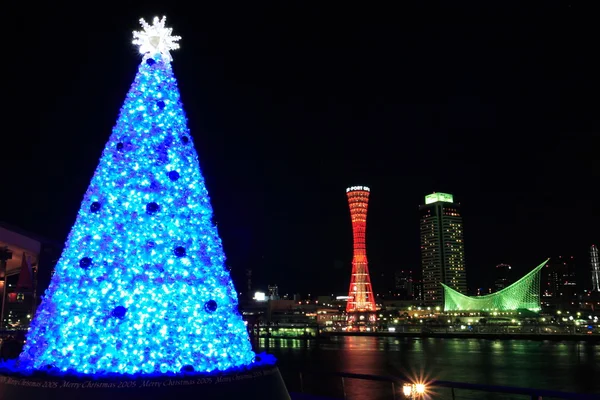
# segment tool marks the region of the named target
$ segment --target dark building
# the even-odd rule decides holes
[[[422,279],[418,278],[416,278],[413,283],[414,296],[414,300],[419,302],[419,304],[423,302],[423,284]]]
[[[455,203],[451,194],[439,193],[433,193],[425,197],[425,204],[420,207],[420,234],[423,292],[423,300],[425,305],[443,305],[443,288],[439,283],[443,283],[460,292],[466,294],[467,289],[463,232],[463,224],[459,208],[459,204]]]
[[[268,298],[271,300],[280,300],[280,298],[277,285],[269,285],[268,288]]]
[[[558,271],[556,267],[549,263],[547,263],[543,269],[542,278],[541,288],[541,292],[542,296],[548,298],[552,298],[557,297],[560,292],[560,281]]]
[[[574,256],[559,256],[551,258],[543,270],[542,279],[542,288],[541,293],[546,303],[559,307],[567,307],[576,301],[577,292],[576,277],[575,260]]]
[[[39,303],[40,297],[48,287],[62,248],[59,244],[2,223],[0,224],[0,329],[23,329],[27,328]]]
[[[402,270],[400,271],[396,271],[394,275],[394,290],[397,298],[401,300],[411,300],[415,299],[415,291],[413,275],[411,270]]]
[[[512,274],[512,267],[507,264],[500,264],[495,267],[494,272],[494,284],[493,288],[495,292],[497,292],[509,286],[513,283]]]

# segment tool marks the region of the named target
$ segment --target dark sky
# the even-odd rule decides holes
[[[267,7],[249,1],[216,5],[211,2],[186,8],[145,5],[129,9],[102,2],[102,7],[44,6],[6,12],[3,60],[1,174],[0,219],[64,242],[140,60],[130,32],[139,29],[138,18],[166,14],[168,23],[183,38],[172,62],[229,262],[240,290],[244,268],[253,268],[256,286],[278,283],[282,292],[322,293],[347,291],[351,256],[351,229],[344,188],[351,185],[369,185],[372,191],[368,220],[368,254],[377,292],[395,269],[419,269],[418,204],[432,191],[452,192],[463,208],[469,286],[487,284],[492,267],[503,261],[523,273],[551,255],[575,255],[580,258],[580,276],[587,279],[587,248],[600,240],[599,178],[600,174],[600,39],[599,10],[561,2],[548,1],[519,7],[468,5],[382,7],[352,6],[353,2],[326,3],[283,2]]]

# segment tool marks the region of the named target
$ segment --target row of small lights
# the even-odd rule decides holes
[[[481,315],[481,312],[468,312],[464,312],[454,313],[447,313],[447,315],[459,316],[467,314],[471,316]],[[502,315],[506,315],[521,314],[521,312],[513,311],[509,311],[501,312],[495,311],[491,313],[493,316]],[[413,308],[419,311],[431,311],[433,307],[413,307],[411,306],[406,309],[412,312]],[[319,304],[319,301],[307,301],[309,300],[303,302],[301,301],[298,302],[299,305],[303,304],[303,303],[308,305],[312,303]],[[337,305],[325,303],[321,303],[322,306],[335,307],[339,307],[342,305]],[[487,312],[499,309],[484,309],[481,311]],[[435,307],[435,311],[442,311],[440,306]],[[563,312],[559,310],[555,312],[559,315]],[[581,312],[576,312],[577,316],[581,316]],[[268,298],[265,294],[265,300]],[[565,313],[569,314],[570,310]],[[590,316],[589,318],[591,319],[594,317]],[[256,292],[262,294],[262,292]]]

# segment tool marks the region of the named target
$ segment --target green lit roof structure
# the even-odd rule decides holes
[[[425,204],[431,204],[437,202],[446,202],[453,203],[453,196],[454,195],[445,193],[437,192],[438,193],[433,193],[426,196],[425,197]]]
[[[487,295],[472,297],[464,295],[442,283],[444,290],[444,311],[508,311],[512,310],[525,309],[536,312],[541,309],[540,300],[540,271],[549,260],[546,260],[519,280],[511,285],[495,293]]]

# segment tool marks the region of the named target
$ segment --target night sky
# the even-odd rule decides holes
[[[165,14],[175,34],[182,35],[181,49],[173,52],[174,69],[230,266],[238,289],[244,292],[243,271],[252,267],[256,289],[277,282],[281,293],[343,293],[349,282],[352,242],[345,187],[366,184],[372,191],[368,220],[368,255],[376,293],[382,289],[395,269],[420,269],[418,209],[425,195],[434,191],[450,192],[462,206],[469,287],[489,284],[489,274],[498,262],[510,263],[522,274],[548,257],[561,254],[578,256],[580,278],[588,283],[588,247],[600,241],[600,80],[600,10],[550,1],[512,8],[470,5],[437,7],[369,8],[364,5],[286,2],[266,7],[253,2],[207,4],[178,8],[147,4],[129,10],[109,5],[65,7],[50,5],[8,12],[4,28],[9,51],[4,52],[2,128],[0,220],[64,242],[140,61],[130,31],[139,29],[138,18]]]

